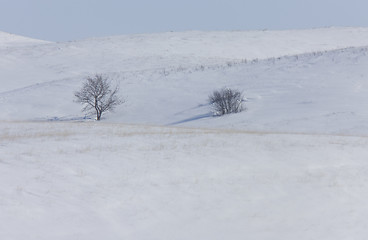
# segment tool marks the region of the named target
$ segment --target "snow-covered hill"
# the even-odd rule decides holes
[[[22,47],[27,47],[40,44],[43,44],[50,43],[46,41],[29,38],[17,35],[4,32],[0,32],[0,49],[6,48],[10,48],[17,47],[15,48]]]
[[[328,240],[365,239],[368,233],[366,216],[367,212],[368,100],[368,28],[329,28],[323,29],[285,31],[168,33],[111,37],[64,43],[43,42],[0,33],[0,239],[32,240],[53,239],[112,239],[161,239],[165,240],[196,239],[323,239]],[[86,76],[100,73],[119,84],[126,103],[104,117],[102,122],[86,121],[78,103],[73,102],[73,92],[79,89]],[[247,98],[246,112],[213,118],[206,98],[213,90],[225,86],[242,90]]]
[[[89,39],[82,41],[59,43],[54,43],[26,46],[2,47],[0,42],[0,54],[1,58],[0,71],[0,79],[7,79],[0,87],[0,93],[17,89],[39,83],[49,82],[66,78],[82,78],[89,74],[101,73],[143,71],[148,72],[165,69],[194,67],[204,65],[223,64],[227,62],[258,59],[264,59],[289,55],[302,54],[308,52],[323,51],[349,47],[368,46],[368,28],[326,28],[322,29],[282,31],[217,32],[193,32],[132,35],[103,38]],[[18,38],[14,37],[14,42],[18,42]],[[4,40],[6,45],[9,41]]]
[[[368,40],[368,28],[328,28],[322,29],[285,31],[225,32],[193,32],[138,35],[91,39],[75,42],[42,44],[22,47],[0,48],[2,59],[0,78],[4,80],[0,88],[0,102],[3,106],[0,120],[70,120],[84,118],[79,105],[73,101],[73,92],[78,89],[86,76],[101,73],[120,83],[122,94],[128,101],[113,114],[105,114],[105,121],[146,124],[191,126],[196,127],[235,128],[247,130],[359,134],[368,134],[368,112],[365,104],[368,100],[367,88],[368,62],[367,52]],[[243,91],[248,99],[246,112],[220,118],[211,117],[211,110],[207,103],[207,97],[212,90],[226,86],[236,88]]]

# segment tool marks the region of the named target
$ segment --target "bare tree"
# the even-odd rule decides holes
[[[111,84],[108,80],[101,75],[97,74],[93,77],[88,77],[82,87],[80,91],[75,92],[76,101],[85,105],[82,111],[89,112],[89,111],[96,112],[96,118],[99,122],[103,113],[107,111],[112,111],[118,105],[124,103],[124,100],[118,96],[119,87],[118,85],[112,89]]]
[[[209,102],[213,107],[215,114],[220,115],[235,113],[241,112],[244,108],[243,107],[243,103],[244,99],[243,95],[240,91],[231,89],[229,88],[223,88],[219,90],[215,90],[209,97]]]

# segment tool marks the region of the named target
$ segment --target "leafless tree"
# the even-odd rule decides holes
[[[244,99],[243,95],[240,91],[231,89],[229,88],[223,88],[219,90],[215,90],[209,97],[209,102],[213,107],[215,114],[220,115],[235,113],[241,112],[244,108],[243,107],[243,103]]]
[[[76,101],[84,105],[82,111],[87,112],[91,111],[92,112],[96,111],[96,118],[99,122],[103,113],[107,111],[112,111],[118,105],[124,103],[124,100],[118,96],[119,87],[118,85],[112,89],[111,83],[106,78],[99,74],[97,74],[93,77],[88,77],[84,83],[80,91],[75,92]]]

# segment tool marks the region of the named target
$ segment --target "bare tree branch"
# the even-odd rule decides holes
[[[96,119],[100,121],[103,112],[112,111],[116,106],[121,104],[125,102],[123,99],[118,96],[119,88],[118,84],[114,89],[111,89],[111,85],[109,81],[100,74],[96,74],[93,78],[89,76],[84,83],[80,91],[75,92],[76,101],[84,105],[82,111],[87,112],[91,111],[96,112]]]

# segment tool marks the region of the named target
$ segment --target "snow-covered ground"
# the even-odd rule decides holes
[[[113,114],[104,115],[106,121],[161,125],[174,125],[198,127],[215,127],[262,131],[312,132],[327,133],[368,134],[368,114],[364,102],[368,101],[367,87],[368,63],[368,28],[327,28],[321,29],[285,31],[223,32],[193,32],[138,35],[91,39],[81,41],[61,43],[45,43],[29,46],[27,42],[24,47],[0,47],[0,79],[3,79],[0,86],[1,120],[68,120],[84,118],[80,104],[75,103],[73,93],[78,90],[86,77],[100,73],[121,84],[121,93],[127,101]],[[213,90],[225,86],[236,88],[243,91],[248,100],[247,111],[240,114],[221,118],[210,117],[211,110],[207,103],[207,97]]]
[[[288,55],[302,54],[308,52],[331,50],[348,47],[368,46],[368,28],[327,28],[323,29],[283,31],[218,32],[190,32],[119,36],[115,37],[90,39],[82,41],[55,43],[46,43],[0,32],[0,54],[1,58],[0,71],[0,79],[7,79],[0,87],[0,93],[37,84],[68,78],[82,78],[95,73],[132,72],[141,72],[148,73],[165,69],[172,69],[204,66],[244,60],[263,59]],[[23,46],[14,43],[24,43]],[[146,73],[141,77],[148,77]]]
[[[49,43],[51,43],[46,41],[29,38],[13,34],[2,32],[0,32],[0,48],[3,49],[15,48],[22,47],[28,47],[36,45],[40,45]]]
[[[151,127],[106,123],[13,123],[1,122],[0,127],[0,239],[25,239],[29,240],[68,239],[90,240],[141,239],[171,240],[176,239],[301,239],[365,239],[368,233],[367,225],[368,167],[367,161],[368,141],[367,137],[264,133],[251,133],[227,130],[202,130],[198,129]]]
[[[368,232],[366,197],[368,193],[367,177],[368,133],[368,28],[326,28],[307,30],[235,32],[195,32],[148,34],[100,38],[60,43],[45,42],[0,32],[0,239],[12,240],[53,239],[171,239],[365,239]],[[115,112],[103,115],[103,121],[95,122],[80,112],[81,106],[74,102],[73,93],[79,89],[85,77],[100,73],[119,84],[126,103],[118,107]],[[213,118],[207,99],[212,90],[226,86],[244,91],[246,112]]]

